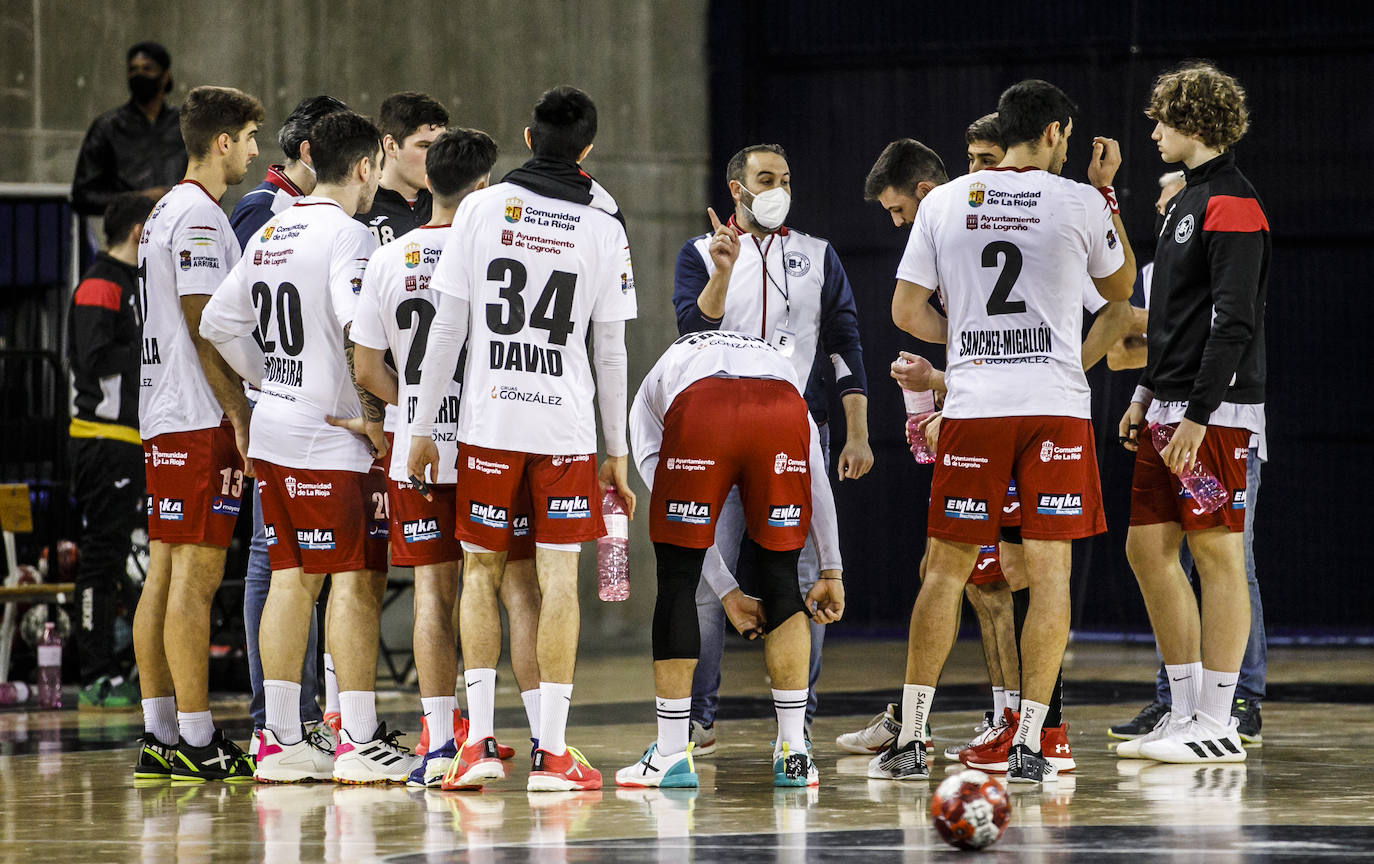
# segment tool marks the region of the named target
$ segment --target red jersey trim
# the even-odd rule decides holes
[[[1037,166],[1022,166],[1018,167],[1008,166],[991,166],[979,170],[998,171],[1011,171],[1021,173],[1030,171],[1043,170]]]
[[[89,278],[80,283],[74,294],[73,303],[77,306],[104,308],[117,313],[120,309],[120,300],[122,291],[119,285],[111,281],[97,278]]]
[[[431,229],[450,228],[453,223],[443,223],[445,224],[436,225],[424,224],[426,225],[417,226],[421,229]]]
[[[1216,195],[1209,199],[1203,225],[1203,231],[1245,233],[1270,230],[1266,217],[1256,199],[1221,195]]]
[[[284,165],[270,165],[265,177],[266,182],[296,197],[302,197],[306,194],[296,186],[284,172]]]
[[[219,199],[215,198],[202,184],[195,180],[187,178],[180,181],[177,185],[190,184],[195,186],[207,195],[217,206],[219,203]]]
[[[342,206],[331,199],[314,201],[293,203],[292,207],[321,206],[335,206],[342,210]]]

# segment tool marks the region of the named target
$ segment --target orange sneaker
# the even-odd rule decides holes
[[[441,789],[445,791],[481,789],[485,781],[505,779],[505,770],[498,755],[497,744],[493,737],[488,737],[476,742],[465,742],[443,778]]]
[[[584,756],[570,745],[563,754],[554,755],[540,748],[535,751],[532,762],[532,769],[527,782],[527,791],[580,791],[602,789],[602,780],[600,772],[591,766]]]

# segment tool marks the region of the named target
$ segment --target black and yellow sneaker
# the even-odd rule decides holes
[[[175,748],[170,775],[174,782],[200,782],[218,780],[230,782],[254,782],[254,762],[235,742],[226,739],[221,729],[216,729],[210,742],[205,747],[192,747],[183,742]]]
[[[141,746],[134,772],[134,780],[168,780],[172,772],[172,764],[176,750],[176,745],[164,744],[148,731],[138,740]]]
[[[1262,722],[1260,710],[1260,703],[1242,698],[1236,698],[1232,706],[1231,715],[1238,720],[1238,735],[1246,747],[1261,746],[1263,740],[1261,732]]]

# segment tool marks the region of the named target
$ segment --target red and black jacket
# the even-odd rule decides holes
[[[73,387],[73,419],[98,423],[112,423],[137,430],[139,426],[138,408],[141,367],[141,325],[135,308],[136,268],[101,252],[88,270],[74,292],[69,323],[68,355]]]

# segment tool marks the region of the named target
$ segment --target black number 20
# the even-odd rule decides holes
[[[304,332],[301,301],[297,287],[289,282],[283,282],[278,287],[276,295],[277,332],[283,353],[293,357],[299,355],[303,349]],[[254,335],[264,353],[273,353],[277,348],[277,341],[268,338],[273,314],[273,295],[270,287],[265,282],[256,282],[251,287],[251,295],[259,316],[259,325]]]
[[[1021,271],[1023,262],[1022,254],[1018,247],[1007,241],[995,241],[988,244],[982,252],[981,263],[984,268],[998,267],[999,263],[999,256],[1005,256],[1003,267],[999,274],[993,291],[986,304],[987,313],[991,316],[1025,312],[1027,308],[1026,303],[1020,300],[1009,300],[1010,293]]]

